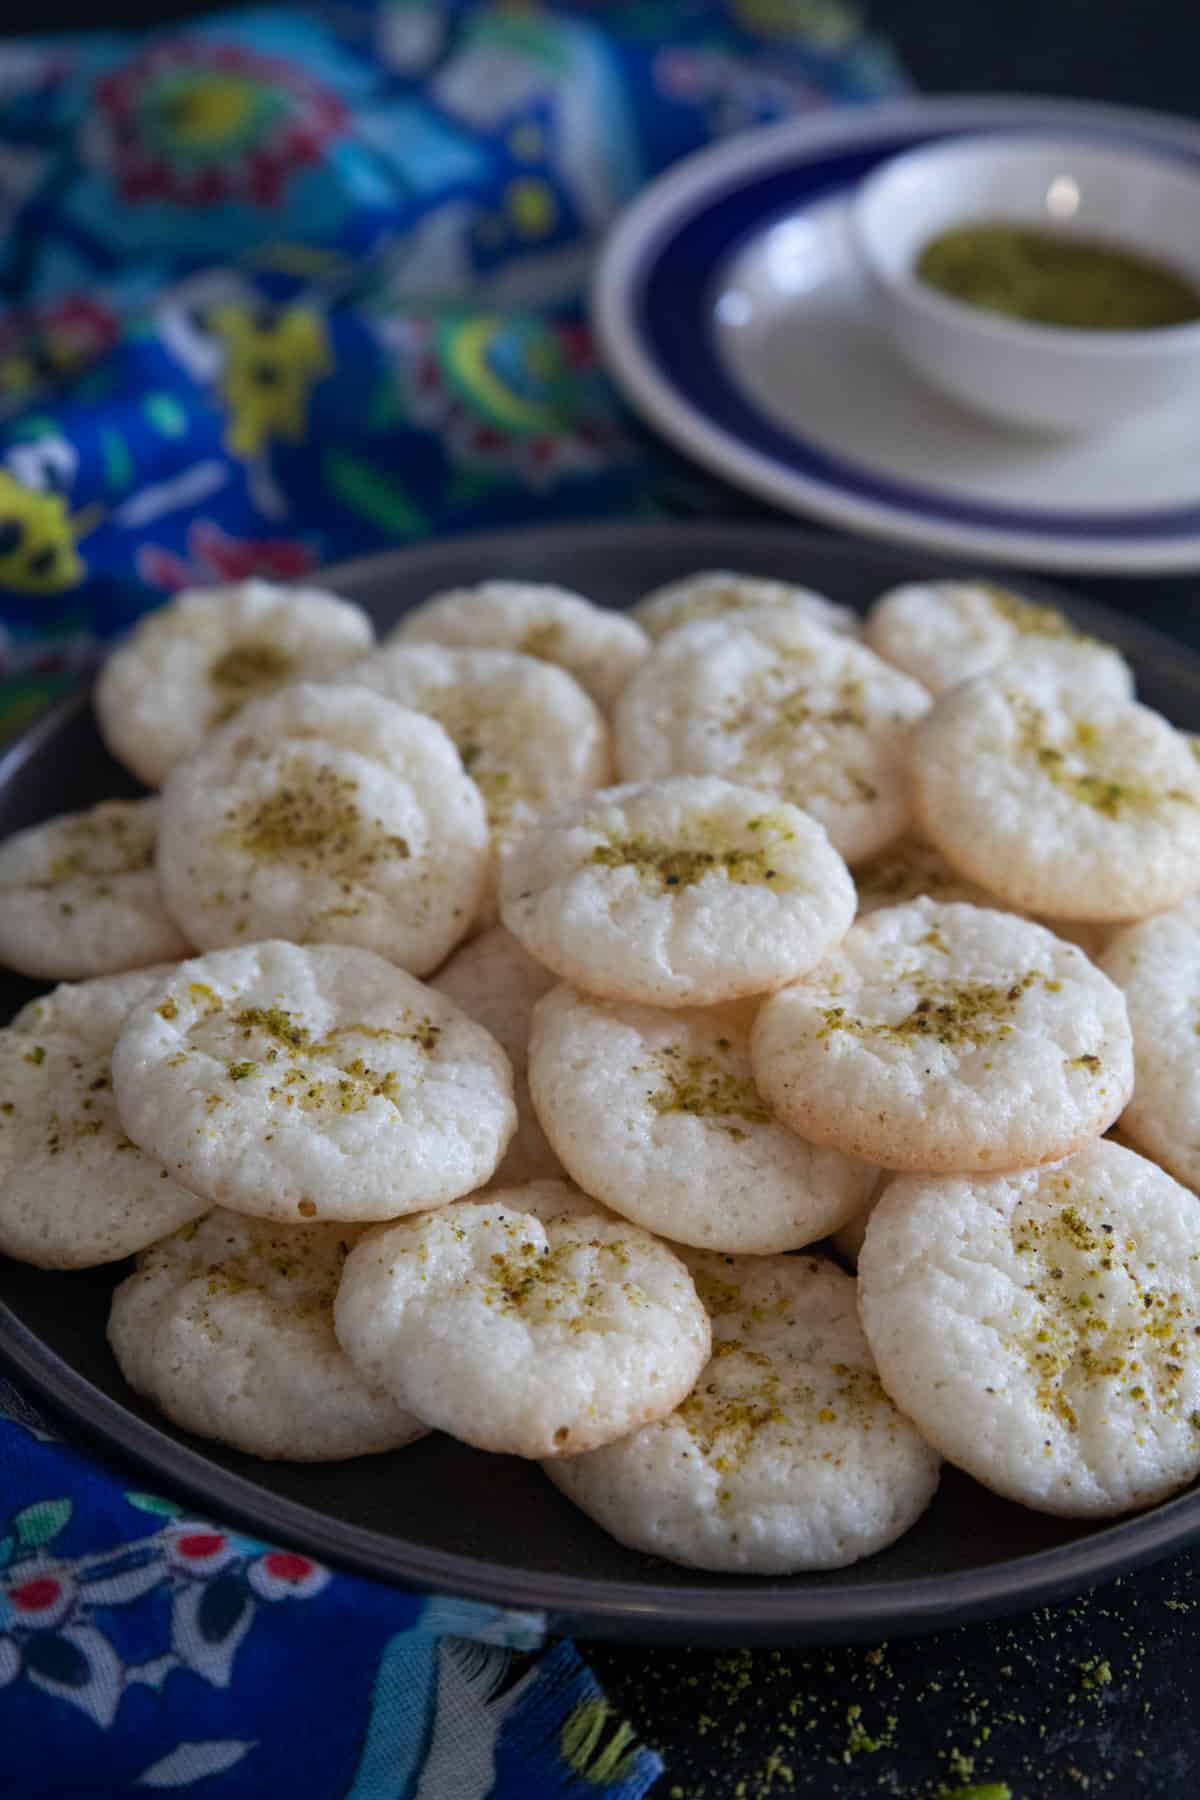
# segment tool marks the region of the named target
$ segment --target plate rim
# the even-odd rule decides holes
[[[838,1586],[839,1571],[810,1575],[802,1586],[737,1576],[707,1587],[513,1569],[486,1556],[430,1548],[338,1519],[239,1474],[105,1392],[30,1329],[6,1301],[0,1298],[0,1372],[11,1367],[101,1455],[125,1457],[201,1507],[352,1573],[421,1591],[500,1606],[536,1620],[546,1631],[651,1642],[690,1640],[716,1645],[813,1643],[914,1634],[1034,1607],[1127,1572],[1200,1541],[1200,1486],[1140,1514],[1102,1525],[1069,1543],[938,1576],[921,1575]],[[393,573],[399,562],[411,570],[443,564],[448,556],[489,561],[532,539],[531,557],[564,543],[578,556],[621,545],[648,550],[694,544],[698,565],[709,549],[752,567],[757,556],[782,547],[851,564],[865,556],[905,560],[912,553],[901,548],[831,539],[783,521],[613,521],[517,528],[462,536],[370,555],[320,571],[323,582],[350,586]],[[35,719],[0,755],[0,785],[9,782],[39,745],[90,706],[87,684]],[[1121,615],[1122,640],[1136,653],[1195,663],[1200,689],[1200,655],[1136,618]],[[1071,600],[1102,629],[1112,609],[1072,594]],[[1023,589],[1063,599],[1062,589],[1023,577]]]
[[[722,479],[803,519],[817,519],[900,547],[1008,562],[1012,566],[1066,572],[1163,574],[1193,570],[1200,561],[1200,534],[1133,541],[1096,532],[1062,539],[1049,522],[1044,530],[977,525],[920,516],[898,504],[857,496],[830,480],[793,470],[765,452],[750,446],[695,404],[664,376],[644,340],[636,317],[641,272],[672,228],[737,187],[744,174],[758,176],[893,132],[935,125],[963,129],[1027,125],[1122,132],[1200,156],[1200,124],[1170,114],[1050,96],[957,95],[885,102],[868,107],[825,111],[750,131],[690,154],[649,185],[619,217],[604,239],[589,292],[589,315],[605,364],[630,404],[675,447]]]

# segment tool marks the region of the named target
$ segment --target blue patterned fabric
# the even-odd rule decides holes
[[[728,132],[834,102],[866,101],[898,86],[892,61],[836,0],[577,0],[577,4],[478,4],[468,0],[329,0],[328,7],[242,10],[142,38],[105,35],[0,45],[0,732],[13,730],[147,608],[179,588],[247,577],[298,578],[330,561],[442,533],[535,520],[654,510],[692,478],[650,445],[615,401],[581,320],[580,298],[597,239],[624,202],[668,162]],[[206,1796],[346,1796],[348,1800],[529,1800],[544,1794],[635,1800],[660,1773],[565,1644],[541,1653],[542,1621],[369,1584],[190,1515],[56,1437],[23,1394],[0,1387],[0,1703],[5,1791],[17,1796],[124,1796],[193,1785]]]

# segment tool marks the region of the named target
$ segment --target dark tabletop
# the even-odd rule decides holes
[[[1071,1800],[1093,1795],[1190,1800],[1200,1792],[1200,1562],[1198,1551],[1126,1578],[1057,1608],[924,1638],[806,1652],[651,1652],[598,1643],[580,1645],[622,1714],[663,1754],[669,1768],[654,1800],[784,1800],[795,1794],[842,1800],[888,1795],[917,1800],[974,1791],[979,1800]],[[873,0],[868,15],[897,46],[917,84],[928,91],[1030,91],[1106,99],[1200,116],[1200,0]],[[1087,581],[1076,585],[1200,646],[1200,570],[1195,578]],[[161,0],[43,0],[37,28],[150,23],[203,8]]]

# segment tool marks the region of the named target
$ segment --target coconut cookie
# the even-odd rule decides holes
[[[854,1160],[803,1141],[774,1119],[752,1078],[748,1042],[752,1009],[744,1005],[676,1012],[594,999],[563,985],[545,998],[535,1011],[528,1076],[537,1113],[562,1164],[580,1186],[624,1216],[670,1239],[708,1249],[759,1254],[803,1247],[838,1227],[863,1205],[878,1173]]]
[[[1002,1170],[1037,1164],[1066,1155],[1100,1134],[1117,1118],[1133,1090],[1132,1042],[1123,996],[1081,951],[1036,924],[1010,914],[923,899],[877,912],[857,924],[812,976],[765,1001],[755,1023],[752,1047],[755,1080],[774,1111],[802,1136],[888,1168],[927,1171]]]
[[[74,979],[118,972],[185,956],[191,947],[165,910],[154,865],[159,813],[157,800],[115,800],[20,831],[0,844],[0,961],[24,974],[41,979]]]
[[[1113,1142],[1098,1142],[1063,1163],[989,1178],[901,1179],[890,1184],[872,1217],[859,1263],[861,1317],[888,1393],[944,1455],[995,1491],[1038,1510],[1070,1516],[1112,1515],[1165,1498],[1200,1472],[1200,1201],[1155,1165]]]
[[[913,726],[930,706],[925,690],[850,638],[836,636],[784,609],[688,624],[668,635],[636,673],[618,701],[615,722],[618,770],[626,781],[647,781],[677,774],[713,774],[763,790],[803,808],[824,826],[835,848],[851,863],[870,857],[907,829],[911,812],[907,767]]]
[[[158,864],[167,904],[194,942],[205,950],[268,938],[347,943],[376,951],[419,975],[434,969],[470,927],[488,874],[488,832],[481,797],[438,723],[354,684],[295,685],[248,707],[171,774],[164,789]]]
[[[539,961],[592,994],[666,1006],[705,1005],[774,989],[805,974],[843,936],[854,915],[855,886],[822,827],[797,807],[718,778],[700,776],[608,789],[532,829],[509,853],[502,874],[501,913],[509,929]]]
[[[904,584],[885,593],[871,608],[865,626],[866,642],[880,655],[914,677],[935,694],[1014,658],[1026,664],[1042,661],[1055,668],[1063,682],[1096,699],[1129,700],[1134,695],[1133,675],[1126,660],[1114,649],[1080,631],[1057,608],[1029,601],[999,586],[983,582],[936,582]]]
[[[1144,921],[1116,935],[1100,959],[1100,966],[1125,994],[1133,1035],[1135,1066],[1135,1092],[1120,1120],[1121,1135],[1191,1188],[1200,1188],[1200,901],[1191,901],[1171,912]]]
[[[549,584],[491,580],[472,588],[453,589],[435,595],[405,617],[386,643],[427,642],[462,648],[494,648],[516,652],[557,665],[573,677],[602,709],[608,709],[651,647],[646,632],[625,613],[595,605],[577,593]]]
[[[515,1124],[511,1072],[499,1045],[444,997],[371,952],[351,948],[270,942],[217,952],[183,964],[132,1013],[115,1048],[112,1074],[122,1121],[130,1136],[212,1203],[281,1222],[378,1220],[445,1203],[485,1183],[495,1171]]]
[[[434,716],[454,740],[465,769],[482,791],[496,855],[544,813],[564,807],[610,778],[610,750],[607,726],[596,705],[566,671],[526,655],[500,650],[472,650],[400,643],[383,649],[356,667],[353,678],[404,705]],[[498,867],[483,911],[493,914]]]
[[[961,873],[992,891],[1008,905],[1045,916],[1098,921],[1130,920],[1171,906],[1200,887],[1200,767],[1185,736],[1159,715],[1135,703],[1086,701],[1064,688],[1052,671],[1002,669],[945,693],[915,737],[912,770],[919,825]]]
[[[137,1270],[114,1291],[108,1327],[109,1344],[127,1382],[181,1428],[261,1458],[310,1462],[336,1460],[398,1448],[425,1434],[425,1427],[383,1390],[363,1379],[338,1344],[333,1327],[333,1302],[348,1252],[363,1227],[271,1225],[218,1209],[141,1254]]]
[[[537,1001],[557,983],[553,973],[531,957],[503,926],[492,927],[462,946],[439,971],[432,984],[494,1037],[512,1063],[518,1124],[495,1177],[495,1184],[519,1184],[561,1174],[561,1166],[535,1114],[527,1082],[528,1049],[533,1011]]]
[[[206,1212],[212,1203],[196,1195],[130,1141],[119,1118],[113,1096],[110,1064],[114,1043],[131,1009],[160,985],[168,970],[146,969],[61,987],[26,1006],[0,1037],[0,1252],[46,1268],[83,1268],[123,1259]]]
[[[258,580],[230,587],[186,591],[140,621],[128,640],[102,666],[94,694],[100,731],[113,754],[149,786],[160,786],[173,764],[194,753],[210,730],[230,719],[243,705],[294,681],[328,676],[362,657],[373,645],[373,627],[361,608],[322,590],[285,588]]]
[[[367,1379],[385,1388],[427,1423],[481,1449],[538,1458],[569,1455],[607,1443],[672,1410],[689,1392],[710,1354],[710,1324],[686,1267],[671,1250],[624,1220],[595,1217],[541,1219],[487,1197],[369,1233],[349,1255],[335,1303],[338,1340]]]
[[[835,603],[805,586],[727,571],[705,571],[671,582],[650,592],[635,604],[631,613],[652,640],[657,641],[685,624],[748,612],[777,609],[790,611],[805,621],[836,633],[856,636],[861,622],[853,609]]]
[[[800,1257],[723,1257],[697,1254],[687,1259],[712,1320],[714,1354],[693,1391],[670,1416],[600,1450],[546,1464],[551,1479],[569,1498],[622,1544],[687,1566],[719,1571],[775,1575],[842,1567],[887,1546],[915,1523],[937,1490],[939,1458],[883,1391],[857,1318],[854,1282],[829,1262]]]

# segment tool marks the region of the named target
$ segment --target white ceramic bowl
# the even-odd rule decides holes
[[[853,232],[881,326],[909,366],[940,392],[1006,425],[1065,433],[1105,430],[1194,388],[1200,395],[1200,322],[1140,331],[1089,331],[1031,324],[959,302],[916,280],[913,265],[929,240],[958,225],[999,220],[1105,240],[1165,263],[1200,285],[1200,167],[1168,155],[1081,139],[989,134],[949,140],[895,157],[865,180],[852,207]]]

